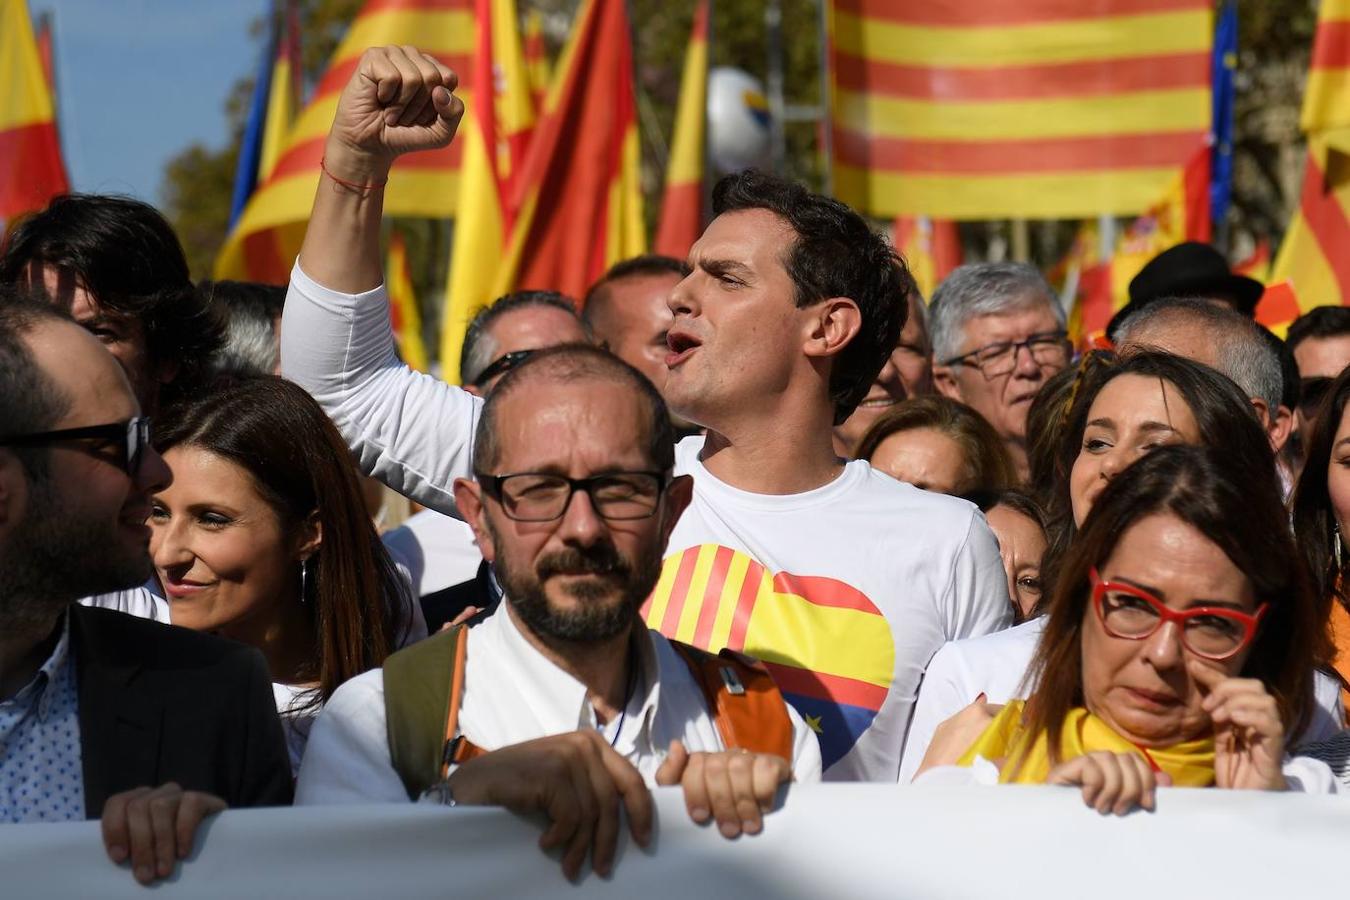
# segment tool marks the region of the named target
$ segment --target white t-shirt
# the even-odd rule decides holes
[[[321,704],[306,708],[313,691],[307,688],[274,682],[272,686],[278,714],[281,720],[286,740],[292,775],[296,775],[303,757],[308,737],[321,708]]]
[[[771,663],[782,690],[819,732],[828,779],[894,781],[919,677],[932,654],[946,641],[990,632],[1009,625],[1006,579],[996,541],[978,509],[962,500],[920,491],[853,461],[834,483],[798,495],[754,495],[718,481],[697,460],[703,439],[695,436],[679,443],[676,472],[694,475],[694,499],[672,536],[665,575],[652,600],[649,624],[698,646],[740,648]],[[293,268],[282,331],[282,373],[307,389],[327,411],[366,470],[425,506],[453,515],[452,480],[471,473],[472,438],[482,404],[478,397],[406,367],[396,356],[384,287],[353,296],[332,291],[311,280],[298,266]],[[695,598],[667,629],[665,610],[672,595]],[[747,595],[715,602],[738,577]],[[752,584],[745,577],[752,563],[762,578]],[[678,580],[686,564],[691,581]]]
[[[599,727],[585,686],[538,651],[522,634],[506,602],[499,611],[469,631],[466,652],[465,685],[459,721],[461,734],[487,752],[555,734]],[[312,729],[297,783],[296,804],[408,802],[408,795],[393,765],[387,739],[383,669],[369,671],[341,685],[331,698]],[[601,730],[618,753],[633,763],[650,787],[673,739],[680,739],[690,752],[713,752],[726,749],[700,689],[683,660],[658,633],[648,631],[640,646],[642,677],[621,717],[613,719]],[[805,723],[789,708],[794,730],[793,774],[800,783],[820,780],[820,750]]]
[[[473,531],[467,523],[431,510],[423,510],[413,515],[401,526],[383,534],[383,542],[396,561],[407,571],[417,595],[422,597],[475,578],[482,559]]]
[[[827,780],[894,781],[918,683],[932,654],[948,640],[990,632],[1008,625],[1009,609],[998,546],[981,513],[967,501],[920,490],[886,476],[861,461],[850,462],[832,483],[794,495],[765,495],[740,490],[714,477],[699,460],[704,438],[695,436],[679,442],[675,470],[694,476],[694,498],[672,533],[662,577],[646,610],[648,624],[672,638],[714,651],[727,646],[764,660],[787,698],[818,732]]]
[[[164,624],[171,624],[169,603],[166,599],[154,593],[145,586],[86,597],[77,602],[88,607],[110,609]]]
[[[900,783],[907,783],[912,780],[939,725],[975,700],[983,692],[988,703],[999,704],[1029,696],[1023,681],[1044,629],[1047,618],[1039,617],[1003,632],[947,644],[934,656],[923,679],[900,770]],[[1338,681],[1318,671],[1314,677],[1315,702],[1309,726],[1298,746],[1326,739],[1339,731],[1343,716]]]

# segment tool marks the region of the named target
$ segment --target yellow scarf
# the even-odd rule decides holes
[[[1131,752],[1141,754],[1154,770],[1166,772],[1177,786],[1207,787],[1213,784],[1215,748],[1213,737],[1201,738],[1165,748],[1142,748],[1121,737],[1102,720],[1084,708],[1075,708],[1066,717],[1061,735],[1060,760],[1065,761],[1096,751]],[[970,766],[976,757],[982,757],[1001,766],[999,783],[1037,784],[1046,782],[1050,769],[1047,738],[1044,733],[1035,736],[1029,751],[1022,755],[1030,737],[1022,723],[1023,701],[1011,701],[1005,705],[1000,713],[958,761],[957,765]]]

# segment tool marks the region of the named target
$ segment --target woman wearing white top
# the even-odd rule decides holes
[[[218,633],[259,648],[267,659],[280,712],[287,727],[293,769],[297,768],[310,727],[322,704],[346,679],[381,665],[386,656],[405,641],[414,625],[411,600],[366,513],[345,444],[322,410],[302,388],[272,375],[224,379],[193,399],[168,411],[156,421],[152,440],[174,474],[172,484],[153,499],[151,552],[175,625]]]
[[[1120,361],[1110,354],[1097,353],[1080,360],[1075,385],[1064,391],[1060,411],[1031,417],[1050,422],[1059,435],[1052,462],[1038,467],[1054,469],[1036,482],[1056,485],[1043,499],[1047,509],[1049,546],[1039,568],[1046,599],[1053,590],[1058,563],[1101,491],[1126,467],[1160,446],[1183,444],[1222,448],[1250,472],[1275,472],[1273,454],[1250,401],[1231,380],[1202,364],[1164,353],[1140,353]],[[1025,696],[1030,686],[1022,682],[1043,623],[1034,619],[1012,630],[942,647],[930,662],[919,693],[900,769],[901,783],[912,778],[938,725],[983,693],[992,703]],[[1033,471],[1039,466],[1033,453]]]
[[[1030,674],[1036,686],[1028,700],[995,707],[978,701],[937,729],[918,779],[1078,785],[1087,803],[1103,813],[1153,807],[1154,788],[1158,785],[1335,792],[1339,786],[1323,762],[1288,758],[1285,750],[1311,719],[1315,651],[1322,625],[1311,587],[1293,545],[1275,471],[1244,467],[1241,455],[1189,446],[1159,450],[1130,467],[1102,491],[1065,558]]]

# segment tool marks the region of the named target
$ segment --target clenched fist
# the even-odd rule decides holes
[[[454,72],[427,54],[407,45],[366,49],[340,97],[328,142],[327,165],[354,165],[357,177],[374,168],[387,168],[397,156],[414,151],[433,149],[447,145],[454,135],[464,111],[463,102],[452,93],[459,83]]]

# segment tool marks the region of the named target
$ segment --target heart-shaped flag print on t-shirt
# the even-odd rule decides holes
[[[746,554],[718,544],[702,544],[667,557],[658,583],[642,612],[648,624],[670,638],[713,652],[729,647],[763,660],[784,695],[818,736],[825,768],[846,755],[873,721],[888,695],[893,675],[895,652],[890,626],[879,610],[861,591],[841,581],[828,577],[773,573]]]

